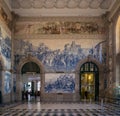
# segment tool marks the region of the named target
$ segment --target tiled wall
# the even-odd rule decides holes
[[[105,45],[106,42],[104,41],[97,43],[97,42],[92,45],[88,45],[92,47],[87,48],[83,48],[80,46],[83,46],[81,40],[75,42],[70,40],[66,41],[66,43],[63,43],[61,39],[60,47],[57,41],[59,40],[55,40],[54,39],[54,44],[50,43],[49,43],[44,40],[43,42],[45,43],[40,43],[38,39],[37,44],[39,45],[36,45],[36,42],[28,40],[27,41],[25,40],[20,39],[18,40],[14,40],[14,47],[15,55],[14,53],[15,59],[15,69],[17,66],[17,64],[19,64],[21,58],[25,57],[28,54],[30,54],[38,59],[44,65],[46,73],[47,72],[64,72],[68,71],[71,72],[75,71],[76,65],[77,65],[79,61],[84,59],[90,55],[94,58],[99,62],[101,63],[105,63],[106,58]],[[56,41],[56,45],[57,43],[58,45],[59,46],[55,45],[55,41]],[[48,46],[52,46],[53,47],[48,47]],[[51,44],[53,45],[48,45]]]
[[[79,85],[77,81],[80,76],[76,76],[77,72],[76,71],[77,65],[89,56],[90,56],[94,59],[101,64],[104,64],[106,61],[106,32],[104,24],[104,22],[100,17],[92,18],[69,18],[63,17],[65,18],[51,17],[53,18],[47,17],[49,18],[32,19],[26,18],[28,19],[20,18],[16,23],[15,31],[14,44],[14,70],[19,70],[19,73],[21,69],[16,69],[16,67],[20,65],[22,58],[26,58],[30,55],[38,60],[43,66],[42,68],[44,68],[45,74],[42,78],[42,84],[40,85],[44,86],[42,90],[41,99],[53,101],[68,100],[76,101],[76,97],[74,95],[78,94]],[[59,93],[63,93],[61,94],[59,96]],[[78,93],[75,92],[77,91]],[[69,96],[71,97],[66,97]]]
[[[68,74],[70,73],[66,74],[63,73],[62,75],[61,73],[53,74],[54,73],[48,74],[48,72],[45,76],[45,92],[48,93],[74,93],[75,91],[75,74],[74,73],[72,74]]]
[[[3,67],[0,67],[1,71],[0,69],[0,75],[1,73],[0,78],[1,78],[0,81],[1,81],[0,84],[1,82],[0,87],[1,85],[0,90],[2,94],[2,101],[3,103],[8,102],[12,101],[11,100],[10,95],[11,97],[12,87],[12,83],[11,68],[11,60],[12,62],[11,55],[12,49],[11,34],[10,26],[9,24],[11,19],[8,15],[8,13],[7,15],[4,9],[6,8],[1,8],[0,6],[0,61],[2,65],[1,66]],[[1,6],[4,7],[4,5]]]
[[[3,59],[4,63],[4,68],[8,70],[12,69],[11,68],[11,37],[10,37],[6,35],[4,37],[4,32],[2,27],[0,27],[1,32],[0,39],[0,54]]]

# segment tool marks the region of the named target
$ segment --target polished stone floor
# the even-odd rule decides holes
[[[93,103],[88,103],[84,102],[78,103],[70,103],[66,102],[60,103],[55,103],[39,102],[26,102],[19,104],[13,107],[5,108],[0,111],[0,116],[120,116],[120,112],[115,112],[117,111],[113,109],[109,109],[109,108],[102,105],[100,105]]]

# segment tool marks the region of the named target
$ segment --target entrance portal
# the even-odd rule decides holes
[[[99,74],[98,67],[92,62],[87,62],[81,66],[80,71],[80,91],[81,99],[97,100],[99,95]]]
[[[86,73],[86,72],[82,74],[81,77],[81,98],[84,99],[94,99],[95,97],[95,80],[94,73]]]
[[[21,75],[22,85],[23,85],[22,88],[22,100],[26,100],[25,99],[29,101],[36,100],[37,100],[38,96],[40,96],[41,81],[40,76],[40,69],[38,65],[36,63],[32,62],[28,62],[24,64],[21,70],[22,76]]]

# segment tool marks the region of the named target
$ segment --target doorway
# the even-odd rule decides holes
[[[40,95],[41,91],[40,93],[41,87],[41,82],[40,73],[40,69],[38,65],[36,63],[32,62],[28,62],[24,64],[21,70],[21,74],[22,74],[21,78],[22,84],[22,101],[40,101]]]
[[[81,100],[85,99],[88,100],[94,100],[94,101],[98,100],[99,94],[99,70],[96,64],[92,62],[87,62],[83,64],[80,69],[80,92]]]

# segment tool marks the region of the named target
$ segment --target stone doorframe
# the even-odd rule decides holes
[[[103,65],[98,62],[97,60],[92,57],[88,56],[88,57],[79,62],[76,67],[76,73],[75,71],[76,75],[76,89],[75,87],[77,98],[78,96],[77,101],[80,101],[80,69],[83,64],[87,62],[92,62],[97,65],[97,66],[99,70],[99,95],[100,97],[102,93],[103,95],[104,83],[103,85],[104,80],[103,76],[104,77],[103,69]]]
[[[21,97],[22,99],[21,95],[22,97],[21,93],[22,89],[21,91],[22,88],[21,77],[21,70],[24,64],[28,62],[33,62],[37,64],[39,66],[40,70],[41,83],[41,87],[40,92],[41,90],[40,100],[42,100],[42,96],[44,92],[44,88],[45,78],[45,73],[43,64],[36,58],[30,55],[28,55],[28,57],[21,59],[19,65],[18,63],[16,78],[16,84],[17,82],[16,86],[17,84],[16,91],[16,96],[18,96],[17,101],[21,101]]]

